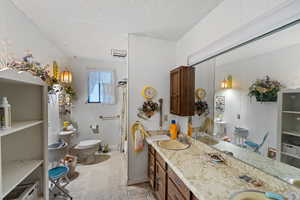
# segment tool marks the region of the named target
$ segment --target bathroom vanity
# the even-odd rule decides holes
[[[170,199],[171,200],[198,200],[189,189],[177,175],[160,155],[150,144],[148,147],[148,156],[149,160],[148,165],[148,175],[150,184],[152,188],[155,192],[156,197],[160,200]]]
[[[175,151],[165,149],[159,146],[157,142],[153,142],[150,138],[146,139],[149,145],[148,150],[148,155],[149,159],[148,166],[148,175],[151,186],[158,200],[197,200],[224,200],[229,199],[234,194],[241,191],[250,190],[257,190],[267,192],[272,192],[280,194],[284,194],[288,192],[295,192],[300,194],[300,190],[293,186],[272,176],[233,157],[225,154],[206,144],[191,138],[187,137],[190,144],[189,149]],[[208,153],[220,153],[225,159],[225,163],[216,164],[210,161],[208,157]],[[257,187],[240,179],[239,177],[244,175],[262,181],[264,185]]]

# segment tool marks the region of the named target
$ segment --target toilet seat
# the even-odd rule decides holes
[[[94,147],[102,142],[100,141],[102,140],[82,140],[84,141],[80,141],[79,144],[78,144],[74,147],[77,149],[88,149]]]

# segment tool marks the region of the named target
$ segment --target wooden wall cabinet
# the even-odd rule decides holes
[[[175,69],[170,72],[170,110],[171,114],[173,114],[181,116],[193,116],[194,114],[194,110],[195,94],[194,96],[195,88],[195,67],[182,66]]]

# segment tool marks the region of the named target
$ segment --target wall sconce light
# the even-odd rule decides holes
[[[233,80],[232,75],[229,75],[227,78],[227,87],[228,89],[232,89],[233,85]]]
[[[63,71],[61,74],[60,81],[64,83],[70,84],[72,81],[72,73],[69,71]]]
[[[221,83],[221,88],[224,89],[231,89],[233,86],[233,82],[232,75],[229,75],[226,80],[224,77],[224,79]]]
[[[222,89],[226,89],[227,87],[227,80],[225,78],[221,83],[221,87]]]

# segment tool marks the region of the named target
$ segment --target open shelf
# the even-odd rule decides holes
[[[12,122],[12,127],[8,129],[2,130],[0,130],[0,137],[3,136],[5,136],[22,130],[38,125],[43,123],[43,120],[32,120],[28,121],[20,121]]]
[[[299,114],[300,116],[300,111],[282,111],[283,113],[292,114]]]
[[[2,184],[2,196],[4,197],[10,193],[14,188],[24,180],[36,169],[40,166],[42,165],[43,161],[41,160],[25,160],[23,161],[11,161],[7,163],[4,163],[2,167],[3,167],[2,172],[3,176],[2,179],[3,179]]]
[[[284,152],[281,152],[281,154],[292,157],[298,159],[300,159],[300,156],[288,153]]]
[[[16,84],[26,84],[37,85],[42,86],[46,84],[37,76],[33,76],[28,72],[19,72],[14,70],[8,69],[9,70],[0,71],[0,82],[4,82]]]
[[[300,137],[300,133],[299,133],[295,131],[283,131],[282,133],[286,135],[290,135],[298,137]]]

